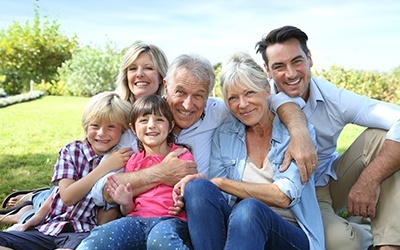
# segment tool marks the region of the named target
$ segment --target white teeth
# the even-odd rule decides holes
[[[190,112],[188,112],[180,111],[181,114],[187,116],[188,116],[192,113]]]
[[[138,82],[134,84],[137,86],[145,86],[149,84],[145,82],[144,82]]]
[[[299,79],[296,81],[291,83],[287,82],[288,85],[294,85],[298,83],[299,83],[300,79]]]

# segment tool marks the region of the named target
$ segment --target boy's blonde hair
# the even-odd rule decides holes
[[[104,92],[94,96],[90,98],[84,109],[82,116],[82,126],[86,134],[88,130],[89,123],[93,121],[109,123],[110,122],[114,122],[122,125],[124,131],[129,128],[129,116],[131,105],[129,102],[123,100],[119,95],[114,92]]]

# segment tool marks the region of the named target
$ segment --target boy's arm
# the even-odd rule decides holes
[[[100,165],[96,167],[89,173],[80,179],[79,180],[67,179],[61,179],[58,184],[60,191],[60,195],[63,202],[66,206],[70,206],[74,205],[79,201],[83,199],[90,191],[93,186],[97,180],[106,174],[110,171],[123,167],[126,163],[132,153],[129,149],[122,149],[114,152],[104,161],[100,163]]]

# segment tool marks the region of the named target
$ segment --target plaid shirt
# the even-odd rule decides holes
[[[61,232],[66,223],[70,223],[74,228],[75,232],[88,232],[96,226],[97,209],[89,192],[84,198],[72,206],[65,206],[61,199],[58,186],[53,193],[52,201],[50,211],[45,220],[44,224],[37,227],[37,230],[47,235],[56,236]],[[58,156],[58,159],[54,167],[54,174],[52,180],[53,185],[57,185],[59,180],[64,179],[71,179],[77,181],[90,172],[100,163],[101,157],[97,156],[86,139],[85,141],[75,141],[68,144],[61,149]]]

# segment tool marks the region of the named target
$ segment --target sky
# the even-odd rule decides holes
[[[206,57],[212,64],[223,63],[234,53],[240,51],[247,52],[262,65],[261,54],[255,54],[254,47],[263,35],[276,28],[286,25],[293,25],[304,31],[309,37],[308,45],[316,68],[326,68],[334,64],[349,69],[387,71],[400,66],[400,1],[396,0],[266,0],[192,0],[188,1],[168,0],[64,0],[0,0],[0,29],[6,30],[14,20],[22,24],[34,18],[34,3],[39,4],[39,14],[59,23],[61,32],[70,38],[76,33],[80,44],[102,46],[108,41],[112,41],[121,49],[139,40],[159,46],[166,54],[170,62],[179,55],[185,53],[194,53]]]

